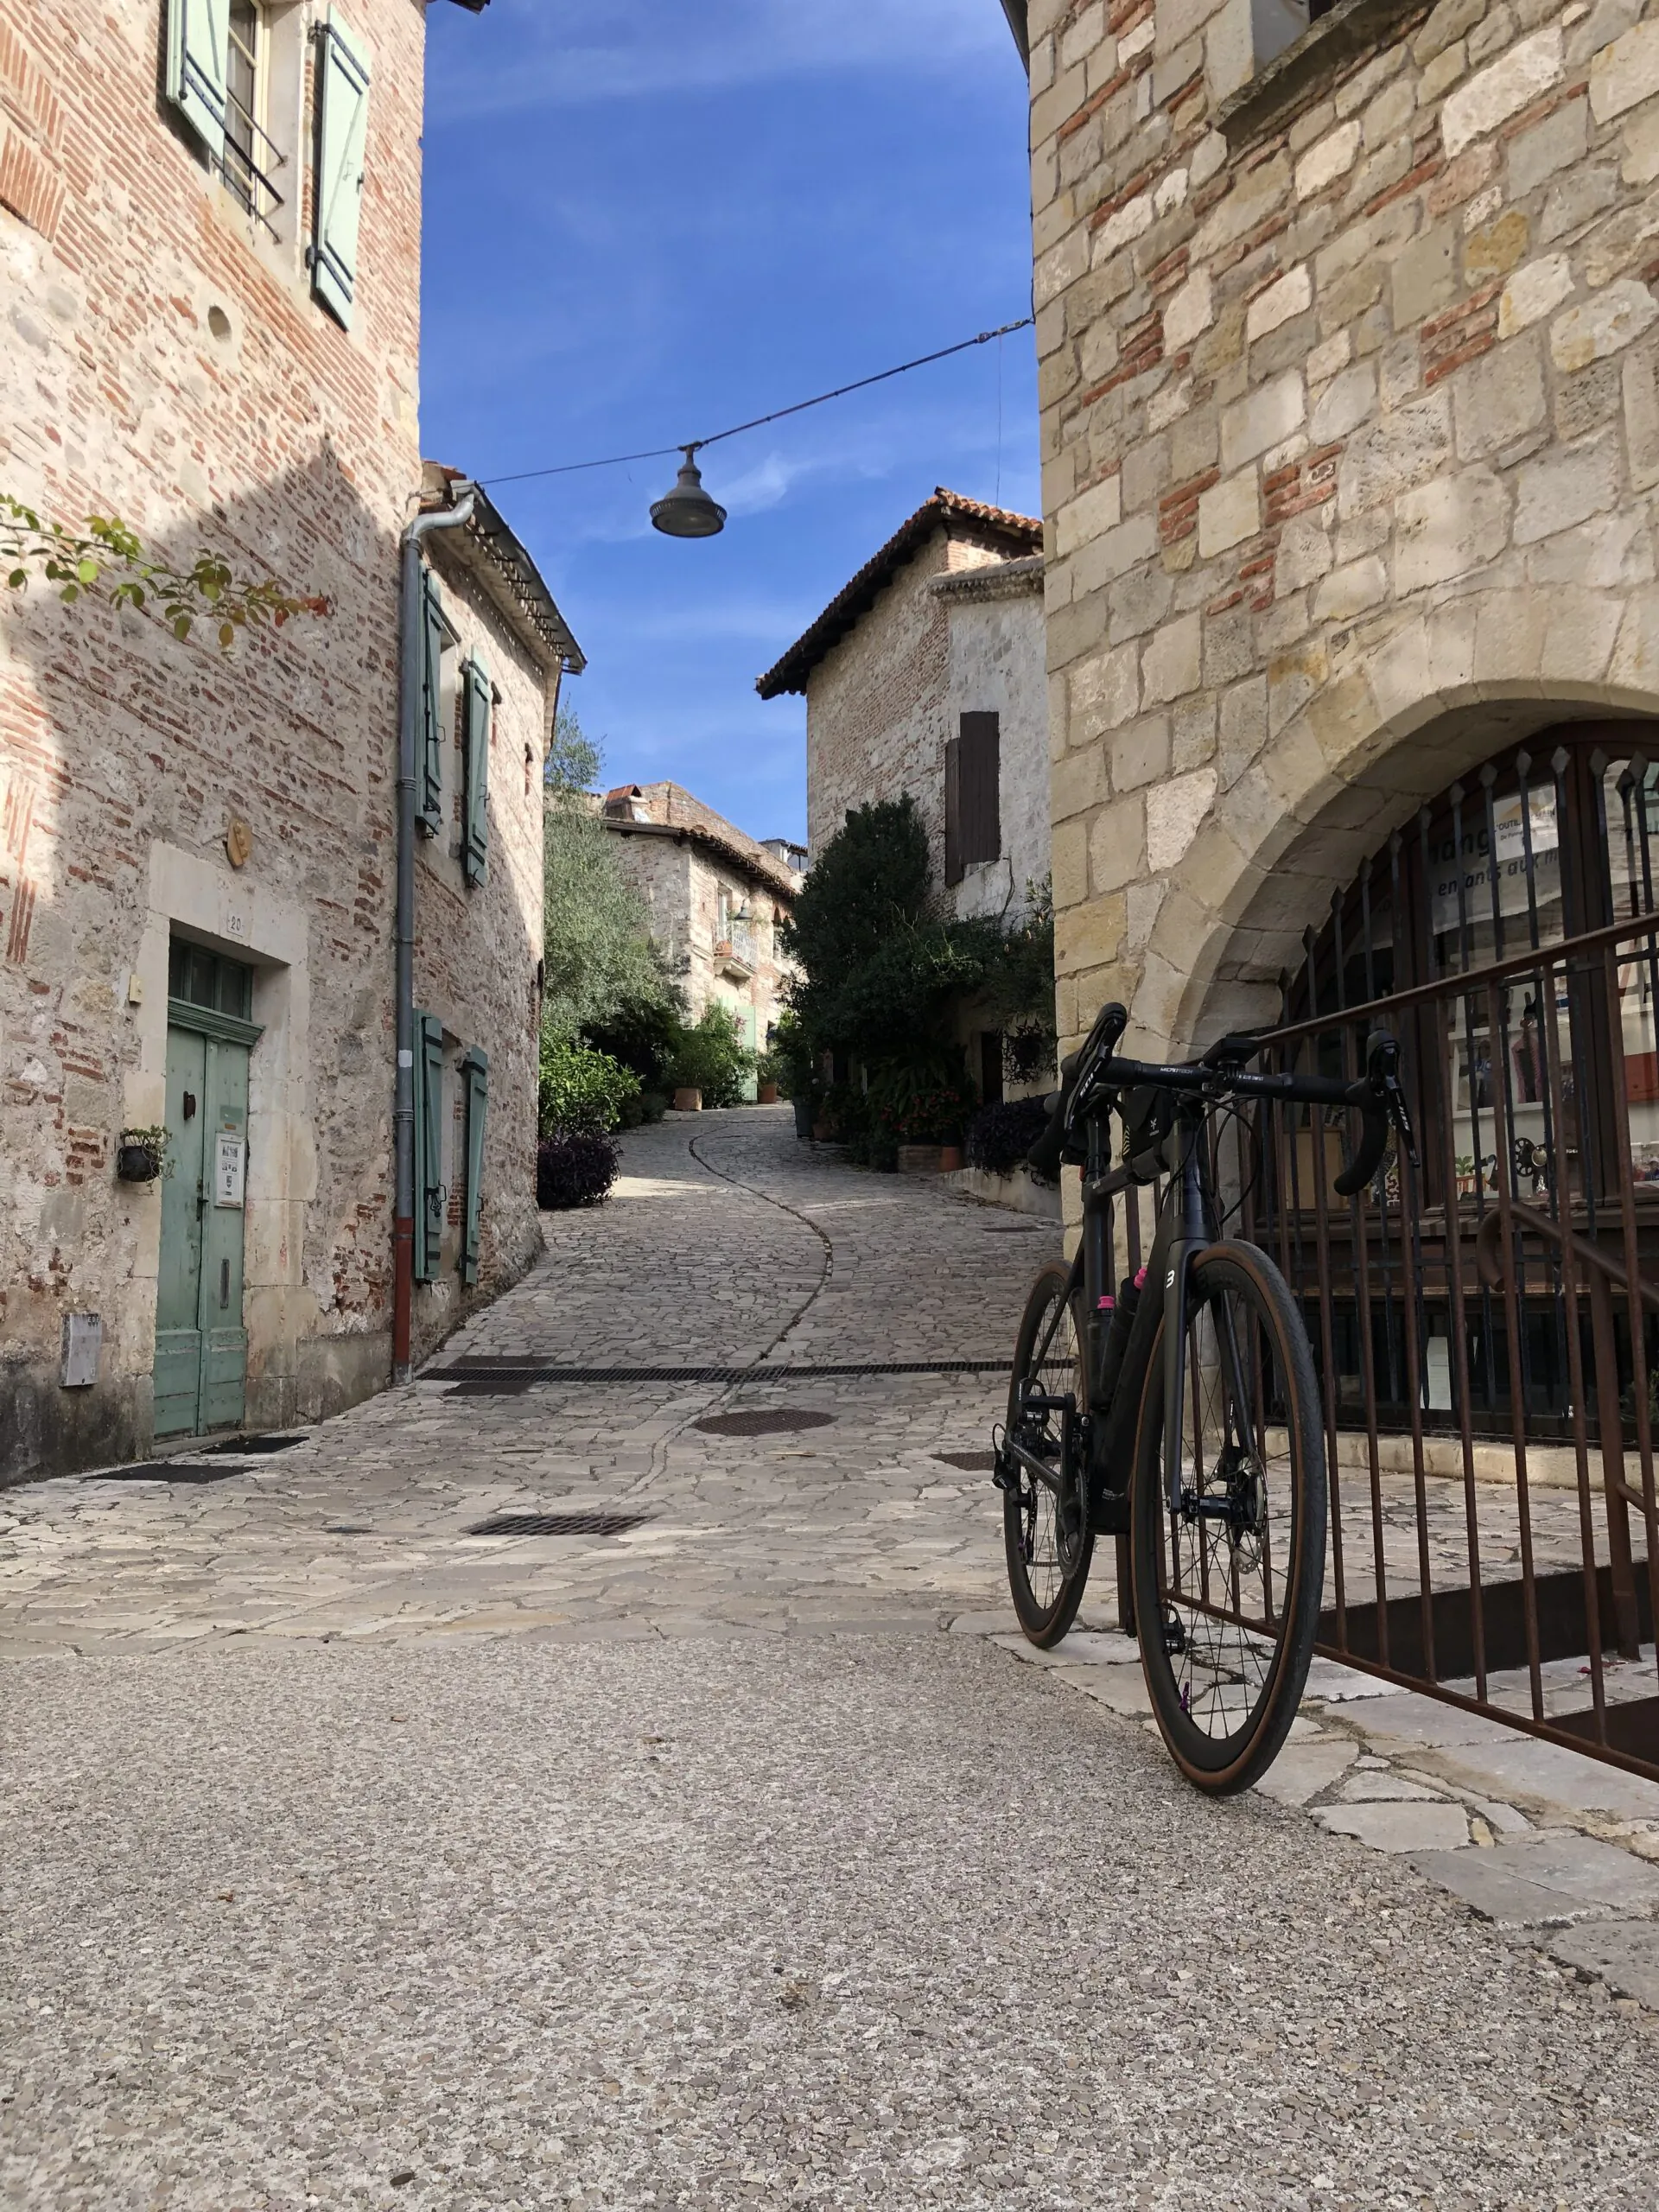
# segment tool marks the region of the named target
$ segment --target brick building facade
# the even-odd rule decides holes
[[[652,939],[684,994],[690,1018],[696,1022],[711,1003],[723,1007],[736,1019],[742,1040],[751,1050],[763,1051],[783,1005],[781,991],[791,969],[779,942],[778,925],[790,914],[802,878],[779,854],[790,849],[782,840],[760,844],[672,782],[619,786],[606,796],[601,819],[613,836],[624,874],[645,903]]]
[[[331,602],[328,615],[243,639],[229,655],[136,614],[16,593],[0,616],[0,1478],[145,1452],[157,1429],[312,1420],[378,1387],[389,1375],[399,539],[422,499],[416,424],[423,8],[415,0],[230,8],[231,47],[217,44],[222,10],[160,0],[112,10],[78,0],[46,10],[0,0],[0,281],[10,341],[0,355],[0,484],[55,518],[116,512],[166,556],[187,564],[200,545]],[[451,846],[458,762],[436,759],[442,821],[420,861],[418,986],[442,1038],[441,1126],[467,1049],[485,1175],[467,1281],[454,1250],[416,1298],[417,1344],[521,1268],[535,1241],[529,1206],[541,894],[539,763],[569,640],[553,633],[486,545],[446,547],[445,661],[486,666],[491,683],[486,873],[466,883]],[[181,1294],[180,1266],[200,1291],[202,1378],[210,1337],[240,1380],[206,1379],[182,1414],[157,1368],[158,1305]],[[174,1122],[175,1173],[152,1185],[116,1179],[122,1129]],[[219,1209],[177,1172],[179,1139],[201,1151],[207,1122],[242,1204]],[[99,1317],[90,1375],[67,1388],[61,1363],[68,1314]],[[177,1018],[217,1076],[176,1075]]]
[[[1059,1030],[1075,1039],[1109,995],[1130,1003],[1135,1047],[1187,1046],[1225,1027],[1309,1004],[1308,938],[1365,883],[1422,901],[1421,921],[1395,908],[1391,950],[1433,975],[1453,955],[1446,912],[1510,833],[1534,876],[1580,808],[1592,874],[1577,925],[1617,904],[1619,790],[1643,813],[1659,679],[1652,498],[1659,480],[1659,29],[1632,0],[1442,0],[1435,6],[1342,0],[1282,48],[1253,40],[1250,0],[1031,0],[1033,215],[1045,485]],[[1474,819],[1497,764],[1496,827]]]

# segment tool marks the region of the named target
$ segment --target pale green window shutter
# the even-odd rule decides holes
[[[360,209],[364,175],[370,73],[359,41],[335,9],[319,38],[317,157],[315,200],[315,227],[312,261],[313,287],[317,297],[346,328],[351,327],[358,270]]]
[[[486,873],[488,831],[488,772],[493,698],[491,682],[482,664],[475,655],[464,666],[465,794],[463,815],[462,867],[467,881],[473,886],[484,882]]]
[[[223,154],[226,101],[226,67],[231,0],[167,0],[167,96],[189,123],[215,160]]]
[[[439,836],[442,828],[442,660],[444,631],[440,584],[429,569],[422,569],[422,628],[420,757],[417,770],[417,804],[421,827],[429,836]]]
[[[438,1271],[447,1190],[442,1179],[443,1059],[442,1024],[435,1016],[417,1012],[416,1018],[416,1156],[414,1241],[414,1276],[418,1281],[434,1281]]]
[[[467,1161],[463,1238],[461,1266],[463,1281],[468,1287],[476,1283],[480,1270],[482,1185],[488,1089],[487,1055],[481,1048],[474,1047],[462,1058],[461,1069],[466,1089],[467,1125]]]

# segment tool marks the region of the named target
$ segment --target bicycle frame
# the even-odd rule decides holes
[[[1136,1184],[1128,1169],[1107,1170],[1105,1117],[1091,1120],[1083,1183],[1084,1223],[1066,1303],[1082,1291],[1085,1314],[1082,1341],[1087,1384],[1087,1520],[1095,1533],[1125,1533],[1143,1402],[1160,1319],[1163,1323],[1164,1484],[1172,1513],[1182,1508],[1181,1406],[1185,1383],[1190,1263],[1194,1255],[1217,1241],[1219,1223],[1204,1173],[1202,1109],[1180,1112],[1173,1137],[1178,1147],[1146,1269],[1147,1290],[1138,1306],[1110,1403],[1098,1403],[1104,1335],[1099,1321],[1101,1298],[1111,1294],[1109,1210],[1112,1199]],[[1248,1404],[1229,1319],[1220,1350],[1230,1370],[1231,1402],[1238,1408]],[[1050,1489],[1058,1489],[1052,1470],[1010,1439],[1013,1454]],[[1068,1423],[1076,1414],[1069,1395],[1042,1394],[1027,1401],[1035,1409],[1058,1409]],[[1065,1307],[1058,1307],[1033,1363],[1040,1366]],[[1254,1448],[1253,1438],[1236,1440],[1248,1452]]]

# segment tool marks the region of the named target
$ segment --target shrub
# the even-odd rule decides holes
[[[783,1096],[791,1099],[812,1097],[816,1074],[813,1052],[798,1016],[786,1007],[773,1027],[767,1058],[771,1063]]]
[[[965,1146],[969,1165],[994,1175],[1014,1174],[1046,1125],[1047,1116],[1043,1099],[1036,1097],[987,1105],[967,1125]]]
[[[894,1144],[955,1142],[961,1137],[964,1124],[975,1109],[973,1090],[950,1071],[926,1065],[918,1066],[890,1065],[872,1084],[869,1094],[876,1125],[888,1134]]]
[[[741,1043],[736,1018],[718,1004],[709,1005],[696,1025],[683,1029],[670,1073],[672,1086],[698,1089],[705,1108],[728,1107],[738,1103],[743,1096],[746,1082],[754,1068],[756,1056]]]
[[[582,1041],[605,1052],[632,1071],[645,1092],[663,1092],[670,1087],[670,1072],[686,1029],[680,1010],[665,988],[660,992],[628,995],[583,1022],[581,1032]]]
[[[561,1210],[596,1204],[607,1196],[620,1166],[620,1149],[610,1135],[590,1131],[557,1131],[539,1140],[537,1156],[537,1201],[541,1210]]]
[[[545,1033],[542,1039],[537,1120],[542,1132],[605,1134],[627,1122],[629,1107],[639,1098],[641,1088],[638,1077],[612,1057],[558,1033]]]

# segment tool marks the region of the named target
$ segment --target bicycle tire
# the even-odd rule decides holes
[[[1063,1567],[1053,1495],[1025,1470],[1012,1469],[1002,1494],[1005,1547],[1010,1590],[1021,1630],[1034,1646],[1046,1649],[1060,1642],[1073,1624],[1086,1586],[1093,1551],[1093,1535],[1083,1534],[1070,1572]],[[1007,1422],[1011,1433],[1019,1419],[1020,1384],[1029,1372],[1056,1301],[1068,1295],[1071,1271],[1057,1262],[1042,1269],[1034,1280],[1020,1320],[1010,1383]],[[1080,1293],[1073,1294],[1070,1333],[1073,1370],[1070,1382],[1082,1410],[1086,1393]],[[1068,1334],[1064,1323],[1058,1337]]]
[[[1198,1787],[1217,1796],[1243,1789],[1261,1777],[1281,1748],[1301,1699],[1318,1626],[1325,1562],[1328,1490],[1319,1388],[1305,1324],[1280,1270],[1257,1246],[1228,1240],[1206,1248],[1192,1258],[1188,1303],[1188,1368],[1182,1407],[1183,1494],[1209,1508],[1209,1517],[1170,1511],[1164,1488],[1164,1326],[1160,1319],[1142,1393],[1132,1498],[1131,1572],[1145,1676],[1157,1725],[1179,1768]],[[1231,1442],[1226,1408],[1248,1394],[1256,1451],[1253,1459]],[[1223,1313],[1230,1317],[1238,1351],[1232,1381],[1223,1352]]]

